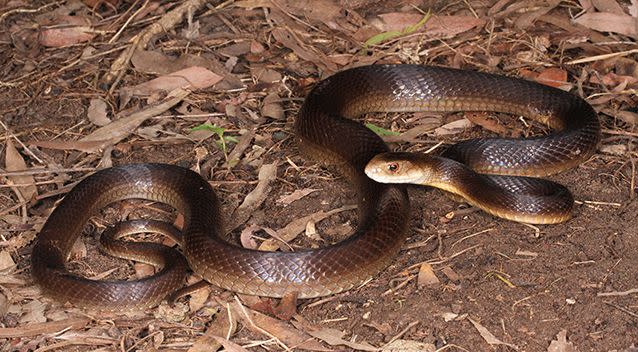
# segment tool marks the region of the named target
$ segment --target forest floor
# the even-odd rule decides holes
[[[278,350],[491,351],[638,351],[638,204],[635,200],[638,124],[638,3],[634,1],[386,1],[329,1],[255,0],[234,1],[78,0],[46,1],[0,0],[0,232],[0,351],[211,351]],[[236,242],[252,248],[277,247],[277,238],[287,239],[285,250],[326,246],[345,239],[357,226],[354,190],[339,174],[301,155],[294,142],[292,126],[304,97],[319,80],[346,68],[377,63],[414,63],[445,66],[525,78],[567,90],[587,100],[599,114],[603,132],[600,148],[587,162],[550,178],[567,186],[577,200],[572,220],[556,225],[531,226],[499,219],[448,199],[441,191],[410,187],[411,215],[408,240],[390,266],[361,287],[322,299],[300,300],[291,319],[281,319],[264,309],[275,303],[207,286],[171,305],[165,303],[148,311],[112,313],[87,311],[44,297],[31,277],[30,258],[34,239],[57,202],[80,180],[101,168],[137,162],[156,162],[180,165],[197,171],[216,188]],[[545,132],[543,128],[524,119],[491,113],[407,114],[366,115],[394,150],[420,151],[481,135],[527,136]],[[71,254],[70,270],[82,276],[104,279],[130,279],[151,274],[152,267],[102,255],[96,241],[105,226],[129,217],[173,215],[155,203],[136,201],[113,205],[93,217]]]

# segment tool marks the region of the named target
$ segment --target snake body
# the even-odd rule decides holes
[[[241,248],[221,240],[220,208],[215,194],[207,182],[194,172],[175,166],[155,164],[133,164],[102,170],[85,179],[72,189],[50,216],[38,236],[32,252],[32,272],[36,281],[46,294],[60,301],[88,307],[127,309],[155,305],[184,281],[181,265],[166,265],[158,274],[139,281],[98,282],[80,278],[68,272],[65,263],[72,247],[89,217],[106,204],[122,199],[139,198],[167,203],[184,215],[183,252],[192,270],[211,283],[225,289],[252,295],[278,297],[296,292],[302,299],[334,294],[362,284],[388,265],[404,241],[409,220],[409,202],[404,186],[380,184],[364,176],[364,167],[375,155],[390,151],[380,137],[352,118],[368,112],[385,111],[435,111],[490,110],[534,117],[561,131],[555,134],[527,140],[486,139],[461,143],[449,151],[451,156],[475,169],[497,173],[521,173],[513,170],[546,169],[555,172],[575,165],[587,159],[594,151],[599,139],[600,129],[594,110],[580,98],[553,88],[522,80],[481,73],[434,67],[407,65],[374,65],[342,71],[318,83],[307,97],[295,122],[295,135],[301,149],[317,159],[334,165],[344,173],[355,187],[359,196],[359,220],[357,229],[348,239],[325,248],[295,252],[262,252]],[[179,262],[169,258],[170,264]]]

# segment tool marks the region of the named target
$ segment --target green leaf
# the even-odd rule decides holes
[[[365,126],[367,127],[375,133],[380,136],[393,136],[400,135],[400,133],[398,132],[393,131],[389,130],[383,128],[370,123],[366,123]]]

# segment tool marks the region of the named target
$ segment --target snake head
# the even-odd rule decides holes
[[[404,152],[391,152],[379,154],[372,158],[365,167],[365,172],[367,176],[376,181],[382,183],[398,183],[421,184],[427,184],[432,179],[433,175],[429,168],[422,168],[425,159],[429,158],[429,155]]]

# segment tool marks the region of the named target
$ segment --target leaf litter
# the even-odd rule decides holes
[[[566,2],[467,1],[416,9],[414,3],[262,0],[236,1],[101,2],[88,1],[14,2],[2,5],[0,40],[6,59],[0,61],[0,88],[7,97],[3,102],[4,144],[0,217],[0,260],[6,274],[0,283],[5,313],[0,323],[0,346],[24,350],[40,348],[100,348],[202,350],[328,350],[343,349],[384,350],[487,349],[494,345],[553,351],[629,349],[637,337],[628,328],[636,307],[627,299],[638,285],[632,272],[636,268],[635,235],[635,182],[638,66],[635,47],[638,7],[637,2],[608,0]],[[403,251],[385,271],[364,286],[336,296],[298,304],[298,314],[289,322],[254,311],[229,294],[209,288],[196,291],[172,308],[166,305],[141,314],[142,320],[118,318],[107,324],[98,313],[95,320],[43,298],[28,276],[29,244],[58,198],[85,175],[99,167],[132,162],[166,162],[191,167],[212,180],[226,209],[239,211],[233,218],[237,242],[251,248],[286,251],[317,247],[343,239],[343,230],[356,227],[352,194],[331,174],[296,154],[289,129],[304,95],[319,79],[343,69],[369,63],[402,63],[434,64],[520,76],[582,95],[599,111],[605,132],[601,150],[584,166],[560,179],[587,201],[575,214],[578,221],[529,233],[529,229],[464,210],[431,191],[424,198],[411,191],[414,208],[410,240],[418,244]],[[544,133],[542,128],[488,114],[468,113],[447,117],[425,115],[369,117],[369,123],[394,149],[426,151],[478,133],[509,135]],[[105,270],[90,236],[79,242],[84,253],[73,262],[79,273],[108,278],[125,278],[146,273],[139,266],[118,262],[126,270]],[[489,239],[466,237],[468,228],[495,228]],[[497,273],[513,285],[506,290],[501,281],[488,279],[486,273]],[[448,213],[461,214],[440,222]],[[577,303],[564,307],[566,299]]]

